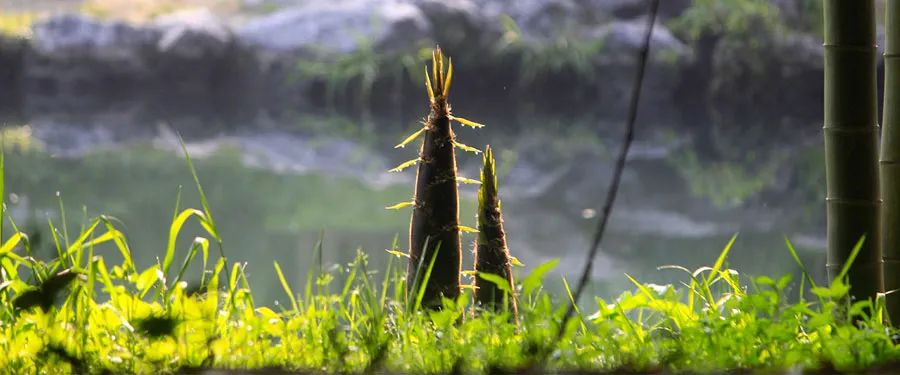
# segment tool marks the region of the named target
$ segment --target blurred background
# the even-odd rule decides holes
[[[511,252],[530,268],[557,257],[562,261],[547,284],[556,289],[579,272],[611,174],[645,25],[648,1],[635,0],[0,0],[0,130],[6,154],[7,203],[12,217],[47,257],[54,255],[47,219],[78,230],[86,218],[105,213],[118,219],[142,268],[161,258],[179,191],[183,207],[200,205],[177,139],[181,134],[196,165],[231,260],[246,261],[257,298],[269,303],[284,296],[271,268],[276,259],[298,286],[314,264],[312,249],[321,236],[326,264],[345,264],[362,248],[374,269],[385,266],[394,237],[405,249],[409,212],[383,209],[412,197],[414,170],[390,174],[387,170],[415,156],[415,148],[393,149],[428,112],[422,71],[435,43],[452,57],[456,71],[450,99],[457,114],[488,125],[481,130],[458,129],[459,141],[474,147],[491,144],[499,158],[501,192]],[[592,293],[606,298],[631,287],[623,273],[647,282],[670,283],[685,276],[657,266],[675,264],[693,268],[712,263],[732,235],[740,233],[729,263],[744,274],[776,276],[797,270],[783,242],[788,238],[797,246],[806,265],[824,279],[824,174],[821,131],[822,75],[820,0],[662,0],[638,121],[638,132],[612,221],[593,278]],[[475,186],[461,186],[462,224],[474,226]],[[459,154],[460,175],[477,178],[480,156]],[[198,226],[182,237],[178,253],[184,255]],[[467,251],[475,237],[466,234]]]

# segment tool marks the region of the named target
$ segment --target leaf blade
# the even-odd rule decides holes
[[[463,125],[468,126],[474,128],[481,128],[485,127],[485,125],[457,116],[450,116],[450,119],[459,123]]]
[[[414,141],[423,134],[426,129],[427,128],[423,127],[411,135],[404,139],[401,143],[397,144],[394,148],[403,148],[410,143]]]
[[[402,171],[417,164],[421,159],[420,158],[416,158],[405,162],[401,164],[396,167],[389,170],[390,173],[397,173]]]

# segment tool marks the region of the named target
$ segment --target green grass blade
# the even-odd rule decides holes
[[[863,235],[857,242],[843,266],[839,274],[834,278],[837,280],[843,280],[849,271],[856,258],[861,250],[867,236]]]
[[[5,151],[0,146],[0,239],[2,239],[3,233],[4,228],[3,219],[6,213],[5,194]]]
[[[202,211],[194,209],[186,209],[177,215],[175,219],[170,226],[169,231],[169,235],[164,257],[162,268],[162,273],[167,274],[174,259],[176,242],[177,238],[181,231],[183,226],[187,220],[194,216],[198,217],[201,222],[207,219]]]
[[[788,250],[792,258],[800,269],[805,280],[809,283],[812,288],[816,288],[818,287],[813,279],[807,270],[804,264],[800,258],[798,253],[790,240],[785,236],[785,243]]]
[[[394,148],[403,148],[410,143],[414,141],[418,138],[425,132],[426,128],[423,127],[411,135],[404,139],[401,143],[397,144]]]
[[[463,125],[474,128],[482,128],[486,126],[484,125],[476,122],[463,118],[456,116],[451,116],[451,120],[455,121]]]
[[[285,292],[288,296],[290,300],[293,312],[299,312],[299,306],[297,302],[293,292],[283,273],[281,268],[278,262],[274,260],[274,267],[278,278]]]
[[[706,279],[706,284],[712,284],[713,279],[718,276],[719,271],[724,264],[730,251],[738,236],[738,234],[734,234],[718,257]]]
[[[402,171],[417,164],[421,159],[420,158],[416,158],[405,162],[401,164],[396,167],[389,170],[390,173],[397,173]]]
[[[413,313],[417,312],[421,305],[431,274],[437,258],[437,255],[440,250],[440,243],[438,243],[434,250],[428,265],[422,278],[421,282],[418,283],[417,288],[417,293],[415,303],[413,307]]]

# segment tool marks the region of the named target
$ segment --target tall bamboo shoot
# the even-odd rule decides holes
[[[426,82],[430,103],[430,112],[424,123],[424,139],[420,150],[412,217],[410,225],[409,254],[407,281],[410,296],[414,296],[424,282],[423,306],[440,307],[442,297],[453,299],[458,297],[460,290],[461,254],[459,225],[457,173],[455,154],[455,136],[451,126],[450,106],[447,99],[452,77],[452,63],[448,63],[448,69],[444,69],[444,56],[439,47],[433,53],[431,78],[426,71]],[[433,261],[434,265],[429,273],[428,266]]]
[[[499,197],[495,163],[491,149],[487,146],[484,152],[483,166],[481,176],[481,186],[478,193],[478,233],[475,249],[476,290],[475,294],[476,302],[486,309],[497,311],[509,311],[513,320],[517,319],[517,306],[515,298],[511,259],[508,248],[503,223],[501,203]],[[488,280],[480,275],[489,274],[500,277],[495,280]]]

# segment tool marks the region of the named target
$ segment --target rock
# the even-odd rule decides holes
[[[224,22],[207,10],[182,11],[157,19],[154,23],[161,33],[161,37],[157,43],[157,52],[168,57],[189,60],[219,59],[223,57],[232,43],[232,33]]]
[[[97,21],[84,16],[74,15],[63,15],[35,24],[33,34],[32,49],[35,54],[47,60],[60,61],[79,59],[93,60],[99,63],[115,64],[120,70],[142,70],[145,56],[159,36],[155,30],[139,28],[122,22]]]
[[[634,58],[642,47],[647,28],[647,22],[646,18],[626,21],[615,21],[597,28],[592,32],[591,38],[604,42],[604,51],[609,54]],[[655,25],[651,37],[651,49],[660,53],[674,54],[679,58],[685,58],[689,53],[689,48],[674,36],[670,30],[662,25]]]
[[[246,80],[253,76],[256,66],[254,58],[236,46],[233,35],[226,24],[208,11],[186,11],[172,14],[140,26],[114,21],[104,21],[78,15],[55,16],[37,23],[34,27],[31,51],[28,55],[25,76],[25,88],[34,99],[28,104],[38,109],[50,106],[88,107],[97,103],[160,96],[172,99],[182,97],[216,100],[234,93],[238,82]]]
[[[25,39],[0,34],[0,87],[5,88],[0,91],[0,114],[9,110],[16,111],[15,107],[19,106],[21,99],[20,83],[24,67],[24,58],[28,45]]]
[[[26,68],[23,84],[29,98],[29,106],[43,107],[58,106],[77,108],[112,97],[120,97],[147,82],[152,82],[150,56],[155,53],[155,44],[160,35],[156,29],[139,28],[122,22],[102,21],[79,15],[61,15],[34,24],[30,51],[26,57]]]
[[[593,12],[606,15],[613,18],[620,19],[630,19],[647,15],[649,11],[649,2],[646,0],[576,0],[579,6],[586,12]],[[658,19],[664,21],[678,16],[691,5],[692,0],[661,0],[659,5],[658,14]]]
[[[501,39],[503,31],[498,22],[485,14],[473,0],[414,0],[414,4],[418,7],[430,24],[434,40],[449,51],[455,51],[455,55],[464,54],[469,51],[479,54],[496,46],[497,41]]]
[[[395,0],[384,1],[372,0],[339,0],[324,2],[309,2],[265,16],[244,26],[237,34],[241,43],[257,50],[276,55],[283,54],[314,56],[351,53],[359,50],[363,47],[360,43],[367,43],[368,47],[381,52],[390,52],[407,50],[418,41],[431,38],[431,29],[427,19],[417,7],[409,3]]]
[[[523,40],[539,42],[554,38],[562,34],[569,34],[573,31],[583,30],[587,25],[595,25],[597,20],[590,19],[582,10],[574,0],[476,0],[479,8],[491,20],[498,23],[506,17],[514,21]]]
[[[505,15],[514,20],[524,39],[538,41],[552,39],[562,36],[582,36],[586,31],[594,29],[597,25],[618,20],[629,20],[644,16],[648,13],[649,8],[647,0],[472,0],[477,2],[481,12],[496,23],[499,18]],[[691,0],[662,0],[658,14],[659,20],[664,21],[680,14],[690,5]]]
[[[322,94],[325,90],[315,90],[316,84],[323,84],[321,77],[299,79],[299,64],[332,63],[337,56],[344,56],[345,63],[356,56],[361,56],[361,60],[350,63],[375,64],[372,58],[398,52],[415,52],[420,41],[432,39],[430,24],[418,7],[407,1],[395,0],[336,0],[332,1],[309,1],[262,17],[245,25],[236,32],[239,48],[253,52],[258,63],[257,87],[250,90],[266,93],[264,101],[277,105],[301,102],[331,100]]]
[[[94,20],[84,16],[74,15],[63,15],[35,24],[31,43],[32,59],[29,63],[29,74],[36,76],[67,74],[76,75],[83,73],[84,77],[68,77],[74,79],[96,80],[117,77],[135,79],[146,78],[148,70],[146,55],[153,52],[153,45],[160,36],[156,30],[140,28],[121,22],[108,22]],[[86,64],[98,67],[87,72],[81,69]]]
[[[821,78],[823,74],[823,52],[820,41],[816,36],[787,32],[785,33],[753,33],[754,37],[761,38],[755,48],[747,40],[726,38],[719,41],[714,49],[712,57],[712,71],[707,73],[712,79],[708,95],[714,104],[723,104],[737,108],[748,106],[755,108],[763,107],[784,108],[783,115],[819,116],[821,112],[823,83]]]
[[[604,50],[599,55],[596,70],[601,77],[596,81],[604,82],[601,92],[601,100],[605,106],[612,108],[622,108],[626,105],[633,87],[634,71],[637,67],[639,52],[642,47],[647,25],[645,17],[626,21],[615,21],[597,28],[591,33],[593,39],[601,41]],[[681,77],[681,70],[691,61],[692,53],[690,48],[675,37],[665,26],[656,24],[651,37],[651,51],[644,83],[643,102],[657,106],[674,106],[671,88],[679,85]]]
[[[241,80],[256,69],[255,59],[236,46],[233,34],[225,22],[207,10],[178,12],[155,20],[152,26],[159,30],[161,36],[156,43],[154,66],[154,74],[160,81],[165,82],[177,91],[194,95],[204,95],[223,87],[231,86],[236,81]]]

